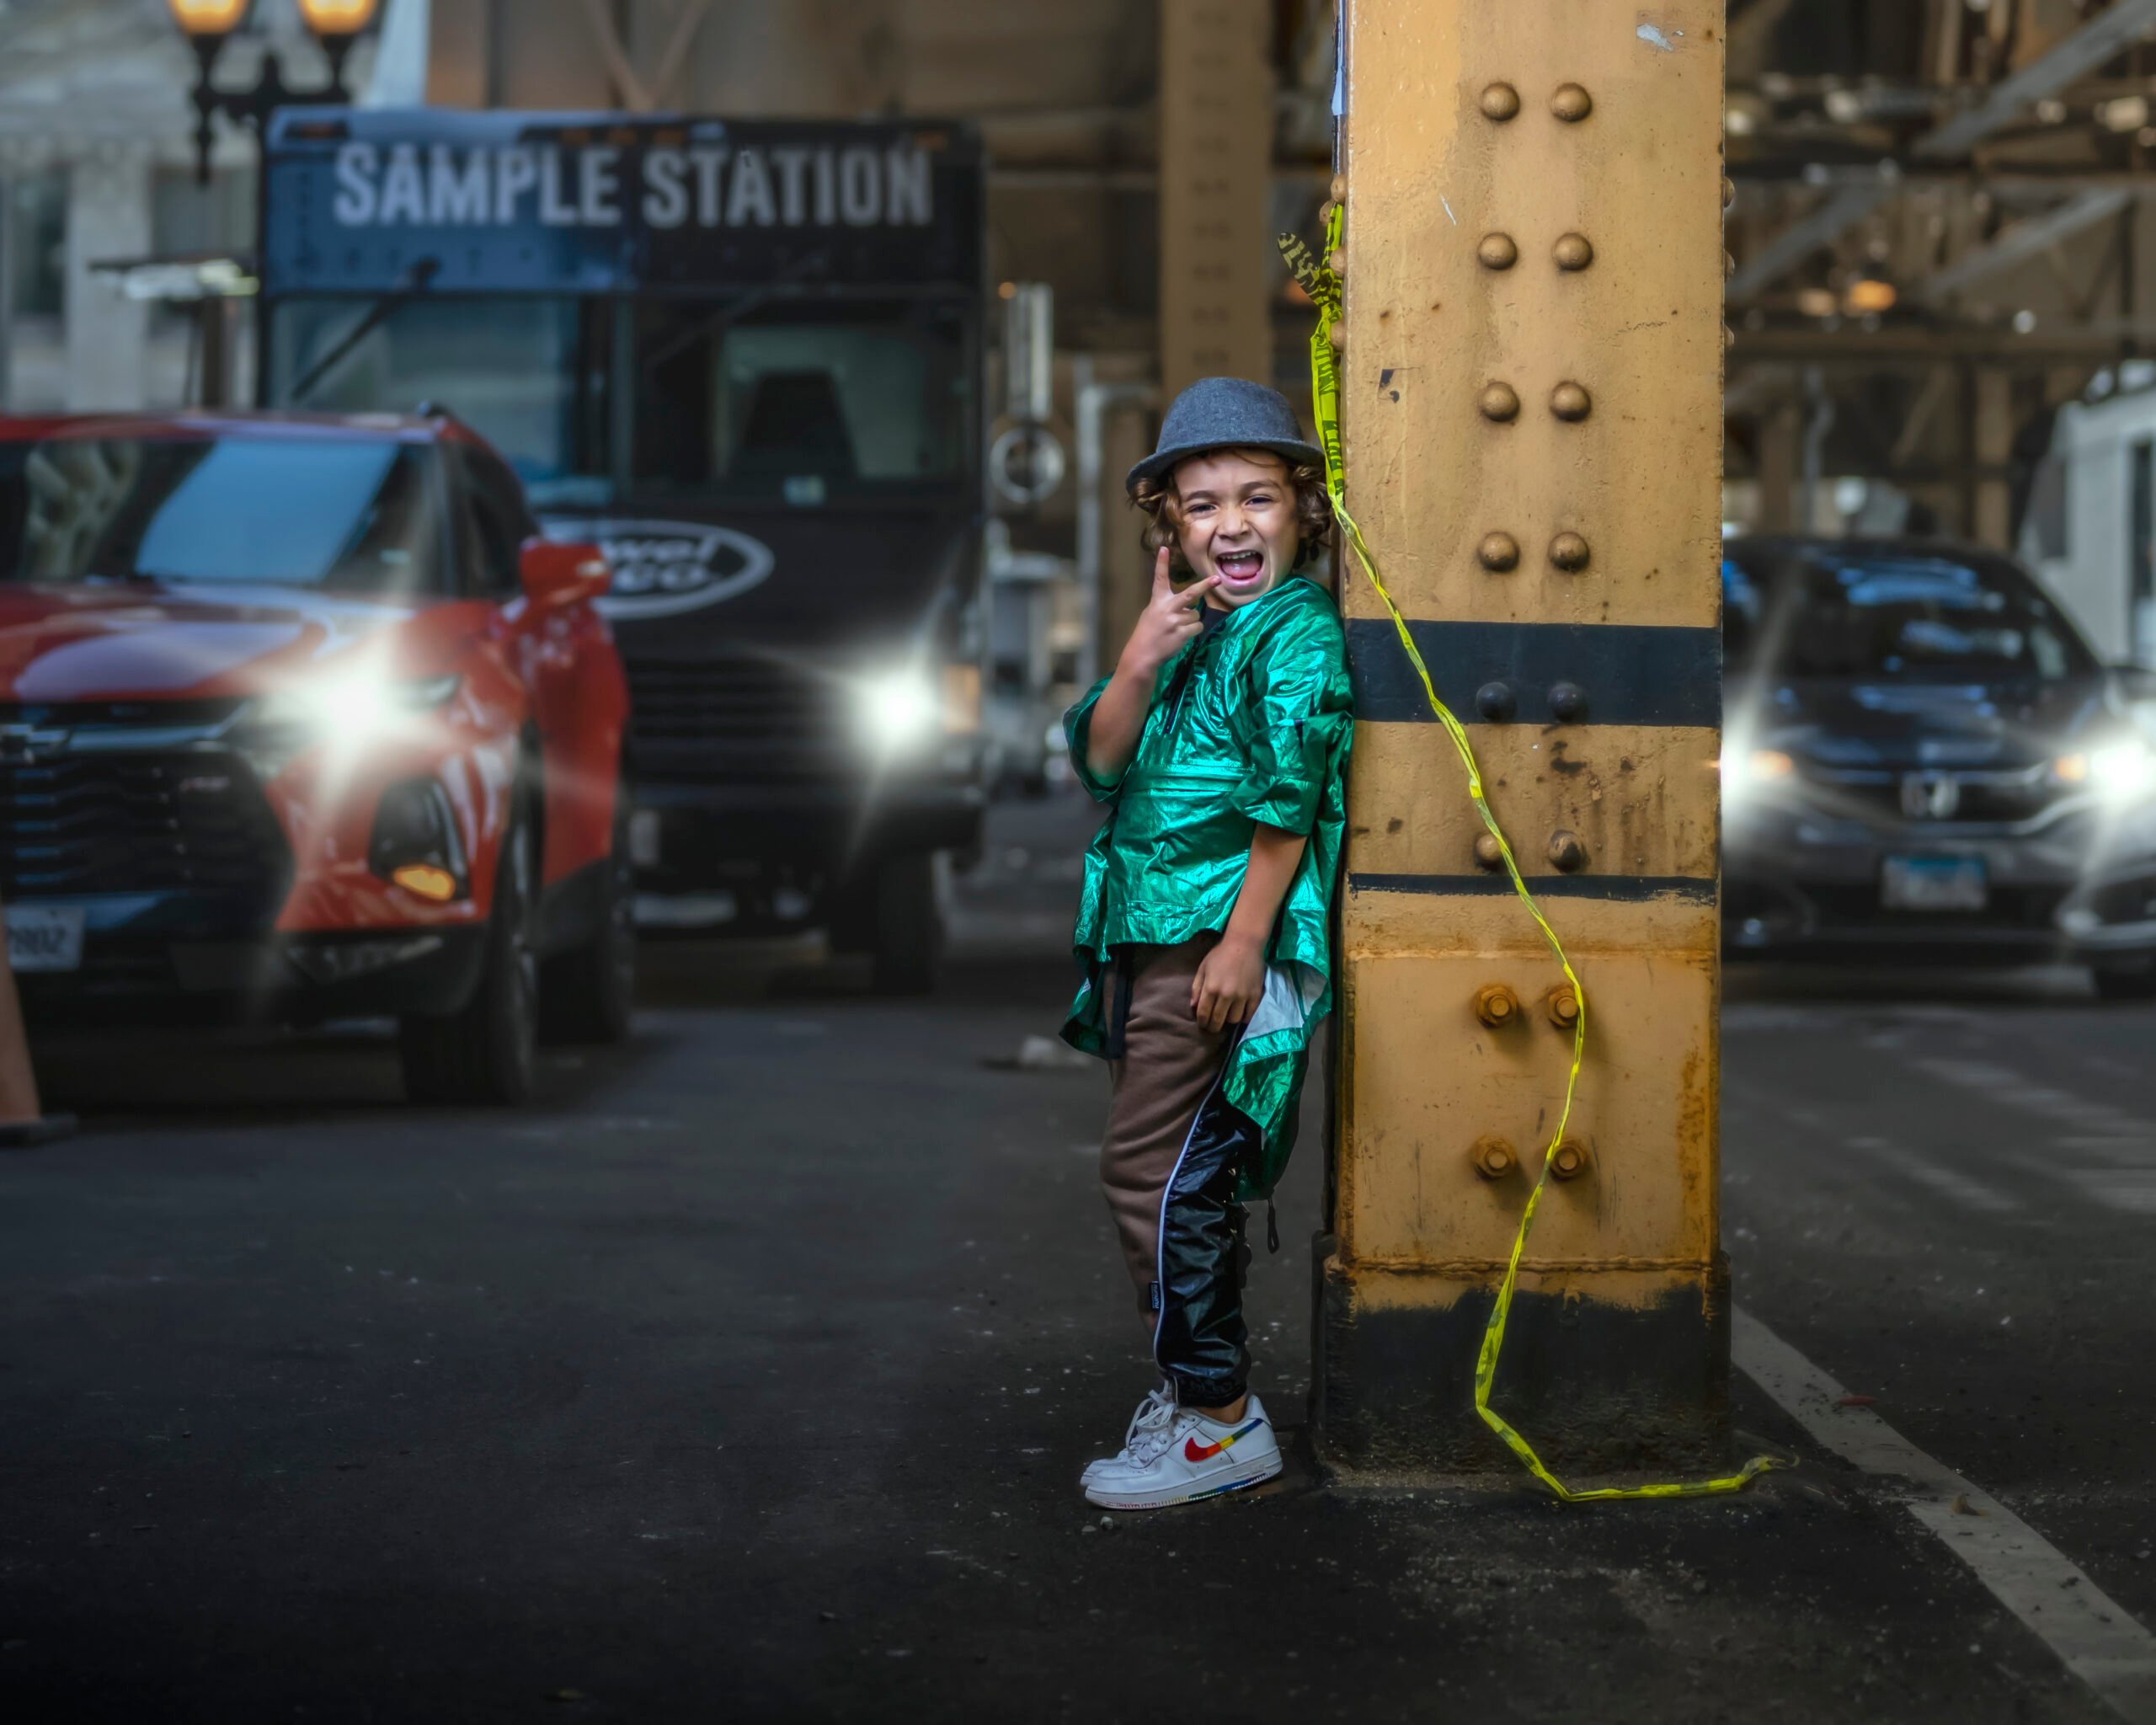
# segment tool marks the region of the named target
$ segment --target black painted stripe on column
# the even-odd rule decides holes
[[[1604,900],[1621,902],[1643,902],[1668,896],[1698,904],[1714,904],[1717,893],[1716,879],[1681,876],[1590,875],[1529,876],[1527,884],[1536,897]],[[1513,894],[1510,879],[1502,874],[1448,875],[1349,871],[1348,884],[1351,891],[1439,895],[1483,896]]]
[[[1717,728],[1721,722],[1721,641],[1718,629],[1649,626],[1410,622],[1410,629],[1440,697],[1464,724],[1487,723],[1476,705],[1477,691],[1492,683],[1506,683],[1513,692],[1513,722],[1534,725],[1553,724],[1548,692],[1554,684],[1572,683],[1585,695],[1584,724]],[[1353,618],[1345,623],[1358,718],[1379,722],[1433,722],[1422,686],[1389,618]]]

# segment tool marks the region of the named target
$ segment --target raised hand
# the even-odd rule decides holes
[[[1217,575],[1204,577],[1178,591],[1171,583],[1171,552],[1164,546],[1156,553],[1150,599],[1138,620],[1119,660],[1118,669],[1138,678],[1150,678],[1202,629],[1200,609],[1205,595],[1219,582]]]

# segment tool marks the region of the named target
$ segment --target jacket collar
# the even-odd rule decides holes
[[[1316,584],[1303,574],[1291,573],[1261,597],[1246,604],[1228,610],[1225,622],[1216,627],[1221,629],[1230,629],[1237,627],[1244,617],[1263,611],[1296,585],[1302,585],[1315,587]]]

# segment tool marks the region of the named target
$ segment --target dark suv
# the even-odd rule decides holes
[[[2134,716],[2156,693],[2150,672],[2103,665],[2065,615],[2017,564],[1995,553],[1938,543],[1764,537],[1729,542],[1723,566],[1727,691],[1724,761],[1725,929],[1732,950],[2028,963],[2086,962],[2106,998],[2156,996],[2156,755]]]

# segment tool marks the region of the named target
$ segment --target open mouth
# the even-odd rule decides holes
[[[1263,572],[1264,562],[1262,553],[1257,550],[1222,553],[1214,558],[1215,568],[1230,585],[1243,585],[1257,579]]]

